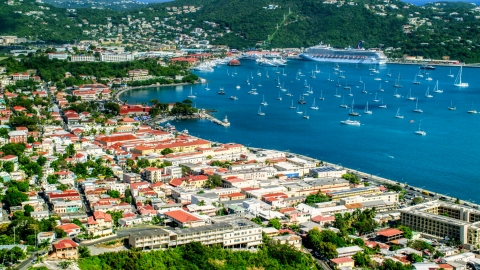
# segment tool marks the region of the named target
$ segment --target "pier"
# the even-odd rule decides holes
[[[220,120],[214,117],[213,116],[206,113],[200,112],[199,114],[200,118],[203,118],[211,121],[212,122],[217,123],[215,124],[221,125],[225,127],[229,127],[230,126],[230,122],[228,120],[226,116],[225,116],[224,120]]]

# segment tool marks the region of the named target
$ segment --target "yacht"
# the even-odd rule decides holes
[[[437,79],[436,84],[434,88],[433,92],[438,93],[443,93],[443,90],[439,89],[438,85],[438,81]]]
[[[454,84],[454,86],[459,87],[468,87],[469,85],[468,83],[464,82],[462,82],[462,66],[460,66],[460,69]]]
[[[235,96],[230,96],[229,99],[233,100],[237,100],[239,99]]]
[[[426,93],[425,92],[425,97],[429,98],[433,98],[433,96],[429,94],[429,88],[428,86]]]
[[[299,110],[299,106],[297,106],[297,110],[296,113],[299,114],[303,114],[303,112]]]
[[[359,121],[347,119],[348,120],[340,121],[341,124],[350,125],[356,126],[360,126],[360,122]]]
[[[397,93],[397,89],[396,88],[394,95],[395,98],[400,98],[401,96],[401,95]]]
[[[348,108],[348,105],[345,104],[344,99],[344,97],[342,103],[340,106],[342,108]]]
[[[263,94],[263,100],[261,104],[261,105],[266,106],[269,104],[265,101],[264,96]]]
[[[225,95],[225,92],[223,87],[221,87],[219,91],[217,93],[220,95]]]
[[[415,100],[416,98],[411,96],[411,88],[409,91],[409,94],[407,98],[409,100]]]
[[[324,100],[323,93],[322,89],[321,92],[321,96],[320,94],[319,100]]]
[[[427,135],[426,134],[426,132],[422,130],[421,131],[420,125],[419,123],[418,129],[419,130],[415,131],[415,134],[423,136]]]
[[[377,97],[377,93],[375,93],[375,98],[372,100],[375,102],[380,102],[379,98],[378,100]]]
[[[473,108],[474,106],[473,107],[474,102],[472,100],[472,104],[471,107],[467,112],[471,114],[477,114],[477,111]]]
[[[260,106],[258,111],[258,115],[261,116],[265,116],[265,113],[261,111],[261,106]]]
[[[404,117],[403,115],[399,115],[401,114],[399,113],[400,109],[398,109],[396,114],[395,117],[401,119],[405,118]]]
[[[296,108],[293,104],[293,99],[290,107],[290,109],[295,109]]]
[[[359,116],[359,113],[355,111],[354,110],[354,100],[352,100],[352,103],[349,114],[351,116]]]
[[[315,105],[315,98],[313,101],[313,106],[312,104],[311,109],[316,110],[320,109],[318,108],[319,107]]]
[[[453,101],[451,101],[451,103],[449,107],[448,106],[448,110],[456,110],[456,107],[453,106]]]
[[[372,114],[372,111],[368,109],[368,103],[367,101],[366,106],[364,110],[364,113],[367,114]]]
[[[308,119],[309,119],[309,117],[306,113],[306,109],[305,107],[305,112],[303,116],[303,118]]]
[[[381,101],[382,103],[379,107],[380,108],[384,108],[384,109],[388,107],[386,106],[388,105],[384,104],[383,103],[383,97]]]
[[[417,113],[423,113],[423,110],[419,109],[418,106],[418,97],[416,100],[416,106],[414,110],[413,111]]]

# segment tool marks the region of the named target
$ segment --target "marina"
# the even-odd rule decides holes
[[[448,189],[451,195],[474,199],[480,190],[475,183],[480,170],[475,161],[480,149],[478,145],[480,130],[475,117],[467,113],[472,107],[472,100],[480,100],[480,78],[475,77],[476,69],[462,68],[462,82],[469,82],[469,87],[454,87],[455,78],[447,75],[459,73],[460,67],[439,67],[428,71],[434,80],[430,81],[422,80],[422,84],[416,86],[410,82],[420,70],[418,65],[377,65],[375,76],[370,76],[369,65],[340,64],[290,60],[284,68],[260,67],[255,62],[243,60],[241,67],[217,66],[213,72],[195,72],[207,81],[211,89],[223,87],[228,95],[219,95],[214,91],[205,91],[205,85],[194,85],[195,101],[198,108],[215,108],[218,112],[213,115],[221,119],[226,115],[232,124],[229,128],[218,125],[212,125],[210,120],[185,120],[174,123],[180,129],[188,129],[190,134],[216,141],[231,141],[253,146],[292,151],[367,172],[367,173],[426,188],[437,192]],[[169,87],[151,87],[123,93],[121,99],[131,102],[147,102],[154,97],[164,102],[183,101],[190,91],[191,85]],[[350,110],[339,108],[339,104],[352,104],[353,98],[356,111],[364,112],[357,118],[362,123],[361,128],[349,128],[339,122],[348,119]],[[407,90],[397,89],[400,98],[395,97],[394,81],[399,73],[404,77],[398,84],[406,83],[410,77]],[[344,90],[345,81],[340,79],[341,87],[336,89],[340,69],[349,83],[351,90]],[[418,136],[414,134],[420,121],[422,130],[427,132],[429,136]],[[253,88],[246,83],[246,78],[255,85],[257,95],[247,94]],[[305,79],[314,93],[305,96]],[[405,118],[395,119],[395,115],[399,108]],[[227,69],[230,73],[237,72],[236,78],[226,77]],[[444,93],[434,92],[437,81]],[[433,98],[423,98],[428,87]],[[285,93],[277,88],[279,77]],[[321,70],[311,79],[311,70]],[[378,108],[382,100],[389,108]],[[463,190],[463,185],[473,185],[468,191]],[[264,96],[269,106],[261,106]],[[287,76],[274,76],[277,70]],[[234,102],[228,99],[233,95],[239,98]],[[309,121],[299,121],[307,114]],[[374,99],[379,103],[368,107]],[[264,117],[257,117],[259,108]],[[394,74],[387,83],[388,74]],[[297,103],[304,98],[306,104]],[[270,78],[264,77],[268,70]],[[374,81],[377,76],[383,81]],[[369,93],[361,93],[364,88]],[[452,157],[453,150],[458,154]],[[395,159],[387,158],[395,155]]]

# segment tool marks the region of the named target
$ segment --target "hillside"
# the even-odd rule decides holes
[[[394,0],[388,3],[378,0],[358,0],[347,2],[332,0],[278,0],[272,7],[272,2],[265,0],[178,0],[120,12],[107,9],[78,9],[74,12],[27,0],[9,6],[4,2],[0,2],[0,16],[6,20],[0,20],[0,34],[10,34],[49,41],[64,42],[71,42],[75,39],[98,39],[119,36],[129,39],[126,43],[141,39],[159,42],[169,42],[180,34],[192,36],[192,29],[202,29],[202,35],[194,35],[194,39],[207,39],[213,44],[227,45],[239,49],[255,47],[274,48],[309,47],[322,41],[336,47],[355,46],[359,40],[365,40],[365,47],[378,47],[383,45],[389,57],[400,57],[404,54],[417,55],[429,58],[441,58],[446,56],[468,62],[480,62],[480,9],[469,3],[431,3],[421,7]],[[139,22],[152,22],[152,31],[141,30],[126,18]],[[171,7],[195,6],[195,12],[172,12]]]

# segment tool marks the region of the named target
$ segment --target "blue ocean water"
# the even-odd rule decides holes
[[[193,100],[197,108],[217,109],[216,117],[222,119],[227,115],[232,125],[227,128],[205,121],[182,121],[173,123],[178,130],[187,129],[193,135],[219,142],[237,142],[249,146],[285,150],[310,156],[376,175],[468,200],[476,200],[480,191],[478,183],[480,172],[480,144],[480,115],[466,113],[472,108],[480,111],[480,69],[463,68],[463,81],[468,82],[471,87],[460,89],[452,86],[460,67],[439,67],[420,78],[421,85],[412,84],[415,76],[420,70],[418,65],[384,65],[379,67],[380,74],[371,76],[368,65],[340,64],[340,69],[344,71],[345,79],[337,79],[339,74],[334,74],[333,64],[291,60],[285,70],[286,76],[282,76],[283,69],[260,67],[252,61],[243,61],[240,67],[219,66],[212,72],[196,72],[199,76],[208,80],[211,91],[205,90],[206,85],[193,85],[192,89],[197,98]],[[162,102],[174,102],[186,99],[192,86],[179,87],[145,88],[124,93],[120,98],[135,102],[146,102],[156,97]],[[305,119],[289,106],[293,103],[297,107],[299,98],[306,91],[305,82],[312,87],[314,93],[305,97],[307,105],[299,105],[301,111],[305,111],[311,119]],[[343,103],[350,105],[354,99],[355,109],[362,115],[354,118],[348,115],[349,110],[339,107]],[[361,127],[343,125],[339,122],[349,118],[361,121]],[[413,96],[418,97],[418,106],[424,113],[413,112],[417,102],[406,99],[410,88]],[[291,98],[277,88],[278,80],[292,93]],[[372,102],[376,94],[387,105],[386,109],[379,108],[380,103]],[[257,114],[264,95],[267,105],[261,108],[266,115],[262,117]],[[414,135],[420,123],[427,136]],[[402,88],[393,88],[394,82],[399,75]],[[313,80],[310,73],[318,67],[321,72]],[[367,102],[373,115],[362,114]],[[433,93],[437,79],[442,93]],[[257,88],[258,95],[247,94],[253,86]],[[398,108],[405,119],[394,118]],[[359,81],[364,81],[368,94],[362,94],[363,86]],[[224,87],[226,95],[216,94],[220,87]],[[319,110],[311,110],[314,98]],[[433,98],[425,98],[428,87]],[[349,96],[350,91],[344,89],[344,85],[349,85],[353,96]],[[229,100],[230,95],[238,96],[238,100]],[[452,104],[457,108],[453,111],[446,108]],[[402,98],[394,98],[395,89]],[[337,91],[343,98],[333,97]],[[299,71],[306,75],[296,78]],[[338,81],[342,86],[336,90]],[[330,75],[334,82],[327,81]],[[319,100],[321,93],[325,99]],[[379,76],[381,81],[373,80]],[[429,75],[433,80],[427,81]],[[451,73],[453,77],[446,76]]]

